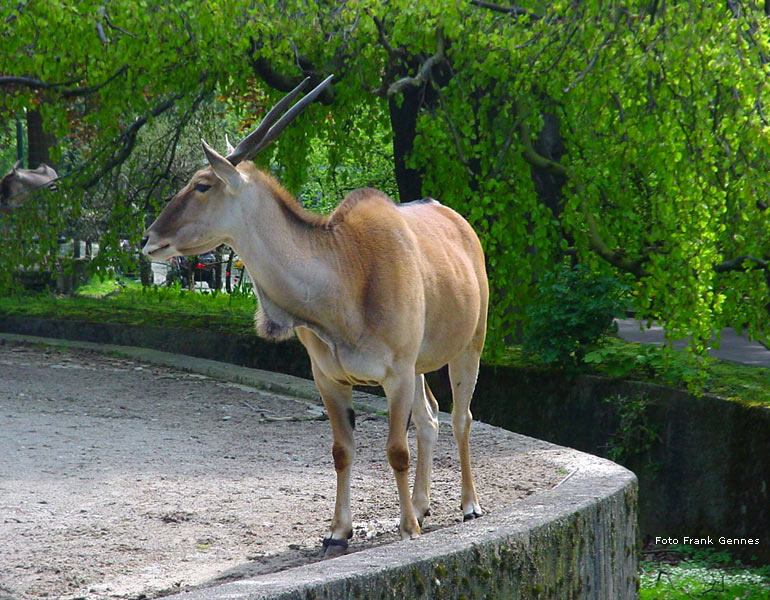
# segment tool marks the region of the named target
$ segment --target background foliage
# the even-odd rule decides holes
[[[201,134],[221,146],[226,132],[236,139],[263,111],[305,74],[316,80],[335,72],[334,89],[290,127],[260,162],[275,169],[288,188],[322,210],[334,205],[351,186],[375,185],[406,201],[428,194],[459,210],[481,234],[493,287],[489,347],[499,349],[516,330],[541,274],[566,260],[632,278],[634,308],[664,323],[672,337],[691,335],[694,350],[702,351],[712,332],[729,323],[761,337],[768,324],[767,157],[768,39],[764,6],[733,0],[722,3],[565,1],[497,5],[478,0],[417,3],[406,0],[239,2],[233,0],[164,3],[142,0],[29,1],[2,8],[0,21],[0,114],[6,118],[0,138],[7,145],[13,118],[33,110],[42,114],[46,129],[58,137],[51,154],[64,178],[58,194],[43,195],[3,218],[2,251],[7,263],[27,266],[50,263],[57,236],[91,222],[102,243],[101,267],[119,258],[123,238],[135,244],[144,225],[202,159],[195,148]],[[13,148],[5,146],[1,158],[6,165]],[[8,269],[0,277],[7,288],[12,282]]]
[[[586,355],[613,327],[615,318],[624,316],[626,287],[613,277],[592,272],[583,265],[572,266],[560,265],[555,269],[542,274],[533,302],[527,308],[523,339],[524,346],[540,357],[544,364],[571,369],[583,366]]]

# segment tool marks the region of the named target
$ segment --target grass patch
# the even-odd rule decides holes
[[[770,369],[766,368],[739,364],[710,357],[695,357],[685,350],[676,350],[659,346],[629,342],[613,337],[606,337],[601,344],[587,353],[580,368],[564,369],[565,376],[572,376],[581,373],[592,373],[612,378],[623,378],[667,385],[673,387],[692,390],[694,386],[698,392],[711,394],[747,405],[770,406]],[[520,347],[511,346],[501,355],[485,362],[498,365],[541,370],[554,370]]]
[[[120,292],[127,289],[137,291],[141,289],[141,283],[131,279],[120,277],[104,279],[94,276],[88,283],[78,288],[76,294],[78,296],[97,298],[103,298]]]
[[[632,343],[615,338],[608,338],[603,345],[586,356],[587,364],[597,373],[611,377],[621,377],[663,384],[675,387],[691,389],[694,381],[699,392],[712,394],[729,400],[741,402],[748,405],[761,405],[770,406],[770,369],[740,364],[709,357],[696,357],[684,350],[675,350],[661,346]]]
[[[640,562],[640,600],[690,600],[694,598],[705,600],[767,600],[770,596],[770,566],[748,567],[733,559],[729,553],[713,549],[697,549],[693,547],[679,546],[647,554],[645,559]]]
[[[11,296],[0,298],[0,315],[47,318],[157,326],[205,329],[242,334],[253,334],[253,316],[256,305],[255,298],[251,294],[239,293],[230,294],[213,292],[207,293],[193,292],[177,287],[148,287],[128,285],[119,287],[119,291],[112,289],[100,297],[79,294],[83,288],[73,297],[60,297],[49,294]],[[92,292],[93,288],[89,286],[84,289]]]

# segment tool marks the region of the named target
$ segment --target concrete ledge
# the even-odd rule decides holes
[[[637,482],[633,473],[607,460],[539,441],[537,445],[566,475],[559,485],[478,520],[436,531],[417,540],[392,544],[272,574],[199,589],[173,597],[179,600],[337,599],[454,599],[487,598],[512,600],[561,599],[624,600],[637,598]],[[141,348],[0,333],[0,341],[68,346],[126,356],[305,398],[318,398],[312,382],[294,377],[207,360]],[[359,393],[355,396],[360,408],[376,411],[385,409],[384,399]],[[477,430],[492,426],[478,423]],[[523,437],[508,433],[512,439]]]
[[[637,598],[636,527],[635,523],[636,483],[633,474],[607,461],[577,452],[558,458],[572,475],[558,487],[520,502],[509,509],[473,522],[437,531],[414,541],[401,542],[273,574],[225,584],[170,597],[179,600],[239,600],[354,599],[358,600],[413,599],[591,599],[624,600]]]

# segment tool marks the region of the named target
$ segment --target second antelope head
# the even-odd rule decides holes
[[[54,169],[43,163],[39,165],[37,169],[27,169],[21,168],[21,161],[17,161],[12,170],[0,179],[0,205],[10,207],[21,204],[29,194],[38,189],[51,186],[53,181],[57,179],[58,175]]]

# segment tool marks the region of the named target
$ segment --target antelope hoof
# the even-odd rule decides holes
[[[463,521],[466,522],[483,516],[483,513],[474,511],[468,513],[463,516]]]
[[[423,526],[425,517],[430,516],[431,516],[430,510],[426,509],[421,517],[418,518],[418,523],[421,529]]]
[[[413,518],[413,520],[410,526],[403,524],[399,527],[400,536],[402,540],[417,539],[421,534],[421,530],[417,520]]]
[[[340,556],[346,553],[349,545],[348,541],[344,539],[341,540],[332,538],[324,538],[322,541],[322,545],[324,557],[329,558]]]

